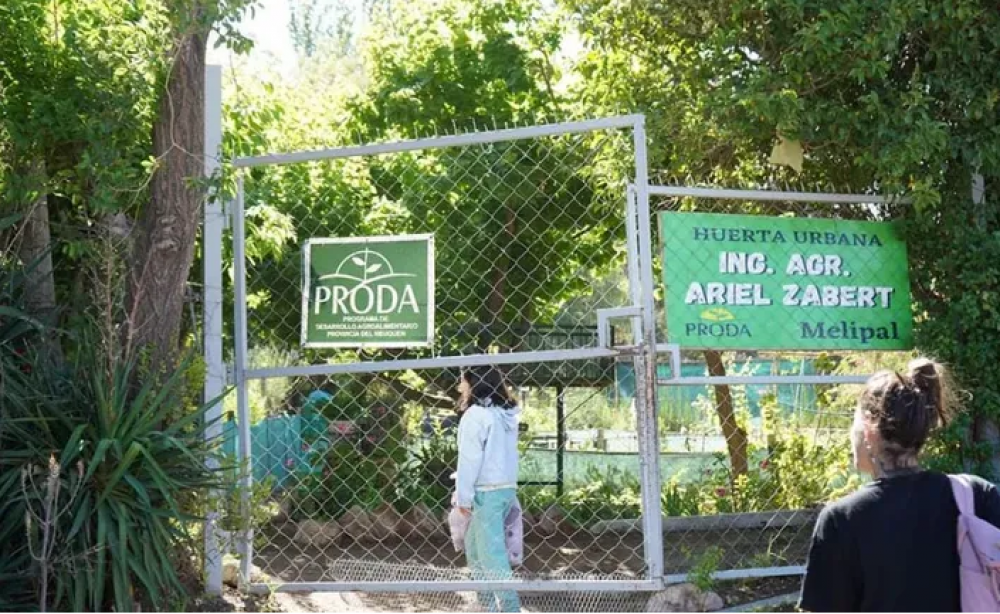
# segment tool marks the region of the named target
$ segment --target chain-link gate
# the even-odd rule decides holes
[[[625,183],[647,184],[643,117],[623,117],[233,160],[239,171],[234,217],[235,370],[238,458],[248,470],[244,488],[245,506],[280,508],[242,546],[242,572],[254,589],[288,591],[452,592],[510,589],[543,595],[534,607],[561,609],[635,609],[635,593],[662,588],[663,557],[655,417],[655,338],[650,219],[646,197],[625,199]],[[501,368],[523,409],[520,500],[525,512],[525,560],[512,579],[474,581],[450,542],[445,519],[457,457],[454,412],[459,369],[478,364]],[[311,347],[300,328],[303,310],[335,309],[356,298],[316,292],[315,304],[302,297],[313,270],[302,267],[302,251],[313,240],[405,236],[433,240],[431,299],[433,322],[425,348],[384,343],[379,347]],[[634,445],[614,456],[620,468],[578,467],[565,459],[567,425],[590,411],[622,423],[635,433]],[[379,275],[401,275],[375,242],[345,256],[332,275],[350,276],[363,285]],[[611,470],[627,478],[622,492],[590,491],[594,476]],[[365,290],[359,300],[389,314],[403,297]],[[616,373],[624,363],[634,373],[635,391],[628,400],[614,393]],[[369,325],[363,319],[324,327],[333,341]],[[410,322],[358,334],[405,336],[422,324]],[[602,522],[634,522],[629,530],[604,530]],[[577,601],[544,602],[556,590]],[[424,607],[451,609],[461,604],[437,601]],[[552,417],[558,415],[553,447]]]

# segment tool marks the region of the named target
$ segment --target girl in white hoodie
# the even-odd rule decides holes
[[[492,367],[473,367],[463,371],[459,385],[461,413],[458,436],[459,455],[455,499],[458,512],[472,517],[466,537],[466,554],[474,579],[482,581],[504,581],[513,577],[507,553],[504,522],[515,502],[518,473],[518,415],[520,411],[508,390],[499,371]],[[479,602],[490,612],[520,612],[520,601],[515,591],[485,591],[478,594]]]

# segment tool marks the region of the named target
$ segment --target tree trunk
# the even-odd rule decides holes
[[[26,270],[24,285],[24,307],[27,314],[49,328],[42,332],[41,348],[47,357],[58,361],[62,358],[59,343],[53,330],[57,323],[57,305],[52,252],[48,197],[45,186],[46,167],[43,162],[21,166],[26,185],[38,185],[40,194],[31,202],[23,203],[25,217],[18,234],[17,253]]]
[[[729,453],[733,478],[748,473],[748,443],[746,431],[741,428],[737,422],[731,390],[728,385],[716,385],[714,388],[715,394],[716,410]],[[704,353],[710,377],[722,377],[726,375],[725,367],[720,352],[706,350]]]
[[[200,30],[179,35],[173,49],[173,63],[159,108],[159,115],[153,131],[153,145],[158,164],[151,181],[151,199],[144,211],[137,228],[130,284],[130,306],[127,348],[130,354],[143,349],[148,349],[151,368],[161,372],[173,368],[179,346],[181,325],[184,313],[185,290],[193,260],[196,237],[204,191],[198,181],[203,173],[204,143],[204,81],[207,33]]]
[[[47,195],[41,194],[30,206],[24,219],[18,249],[18,256],[27,268],[24,290],[25,308],[29,315],[48,325],[52,325],[56,304],[55,286],[51,253],[51,238]]]
[[[505,333],[511,332],[499,329],[504,323],[504,315],[507,299],[507,279],[510,266],[510,256],[508,251],[516,235],[516,214],[513,208],[507,204],[504,208],[505,219],[504,223],[503,244],[499,246],[499,254],[491,269],[490,278],[491,286],[485,303],[486,315],[484,319],[486,327],[484,333],[480,338],[481,351],[485,352],[493,344]],[[508,349],[501,343],[501,351]]]
[[[484,331],[480,338],[480,351],[485,352],[495,343],[501,332],[498,330],[502,319],[505,301],[505,291],[507,272],[505,257],[501,256],[494,262],[489,277],[490,287],[485,304]]]

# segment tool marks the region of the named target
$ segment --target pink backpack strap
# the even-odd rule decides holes
[[[974,496],[972,486],[969,480],[963,475],[948,475],[951,485],[954,498],[960,513],[964,515],[975,516]]]

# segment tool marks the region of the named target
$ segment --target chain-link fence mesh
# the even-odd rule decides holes
[[[251,348],[250,367],[412,358],[592,346],[596,337],[594,309],[625,304],[625,266],[624,181],[631,173],[631,138],[625,130],[598,132],[415,151],[252,169],[246,179],[248,332]],[[435,327],[432,347],[425,350],[318,352],[299,352],[302,300],[302,251],[308,239],[410,235],[433,234],[435,254]]]
[[[848,431],[852,418],[851,404],[859,391],[859,385],[781,385],[671,386],[660,394],[662,415],[660,420],[662,488],[667,573],[680,574],[708,570],[756,570],[804,565],[815,518],[822,503],[859,485],[851,468]],[[768,365],[770,358],[759,358],[746,361]],[[732,428],[723,428],[724,421],[734,421]]]
[[[251,396],[270,394],[283,383],[289,399],[280,408],[287,414],[265,418],[252,427],[252,456],[256,482],[269,485],[281,510],[258,534],[257,564],[272,577],[288,582],[430,581],[472,579],[464,568],[464,555],[454,551],[445,517],[454,487],[452,475],[457,466],[456,422],[449,402],[440,408],[407,400],[394,372],[373,374],[350,374],[301,379],[251,381]],[[562,403],[567,422],[577,427],[584,413],[619,412],[623,423],[632,415],[627,404],[616,406],[607,389],[563,388],[557,372],[519,390],[527,430],[522,435],[519,499],[525,512],[525,552],[518,579],[642,579],[645,575],[641,533],[636,530],[622,533],[593,530],[598,522],[640,517],[637,448],[613,455],[558,450],[550,444],[558,435],[546,429]],[[428,381],[455,382],[457,374],[436,370],[410,373]],[[612,378],[613,362],[603,369],[591,368]],[[622,477],[612,482],[593,482],[608,475]],[[294,392],[298,381],[304,390]]]

